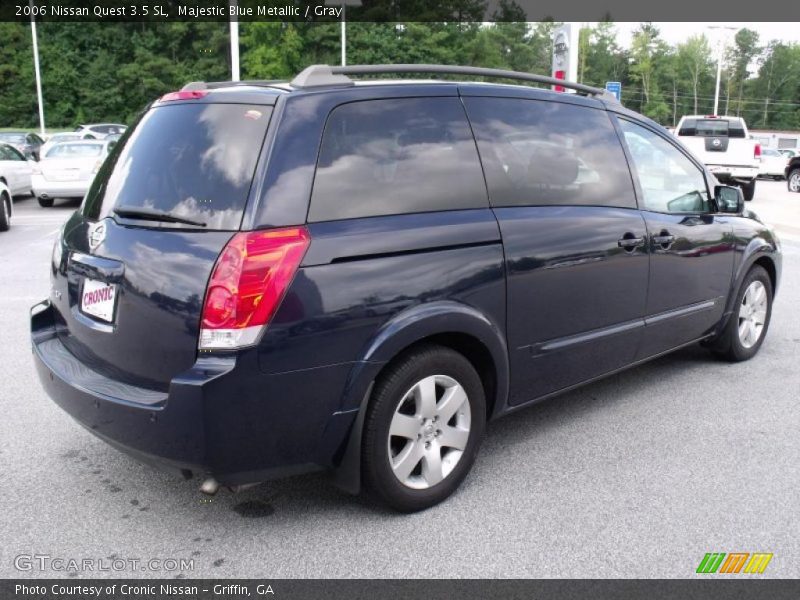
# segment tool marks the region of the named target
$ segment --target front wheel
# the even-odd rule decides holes
[[[413,512],[428,508],[442,501],[452,494],[466,477],[474,461],[484,430],[486,414],[484,392],[481,380],[471,363],[462,355],[446,347],[432,345],[423,347],[400,358],[378,381],[366,414],[362,452],[363,475],[366,487],[376,498],[398,511]]]
[[[797,193],[800,192],[800,168],[796,168],[791,171],[788,176],[787,181],[787,186],[789,191]]]
[[[745,202],[746,201],[752,201],[755,194],[756,182],[755,178],[748,183],[740,185],[743,192]]]
[[[38,202],[40,206],[40,207],[47,208],[52,207],[54,202],[53,198],[48,198],[38,197]]]
[[[716,352],[728,360],[735,362],[751,359],[759,350],[767,333],[771,317],[773,294],[772,282],[766,270],[760,266],[754,266],[746,276],[738,292],[734,312],[731,316],[715,348]]]

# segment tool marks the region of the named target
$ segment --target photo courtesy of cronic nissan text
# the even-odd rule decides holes
[[[756,4],[555,0],[4,0],[0,5],[0,321],[0,600],[489,599],[518,600],[796,600],[800,595],[800,43],[800,4],[768,0]]]

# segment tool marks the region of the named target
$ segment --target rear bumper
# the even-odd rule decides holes
[[[47,300],[31,308],[31,330],[34,360],[41,383],[54,402],[92,433],[119,449],[145,462],[169,471],[214,476],[221,484],[243,484],[333,466],[342,449],[357,413],[335,411],[351,365],[338,365],[290,373],[266,375],[259,371],[255,353],[199,358],[193,367],[172,380],[167,393],[144,389],[115,381],[89,369],[67,350],[57,335],[52,306]]]
[[[756,178],[759,174],[759,167],[734,166],[730,165],[718,165],[708,164],[707,167],[721,182],[727,182],[748,183]]]
[[[37,197],[66,198],[83,198],[91,185],[91,181],[78,181],[56,182],[49,181],[39,174],[32,177],[32,186],[34,193]]]

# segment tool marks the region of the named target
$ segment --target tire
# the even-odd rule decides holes
[[[754,178],[753,180],[746,184],[742,184],[741,188],[743,192],[745,202],[746,201],[752,201],[755,195],[756,181]]]
[[[11,221],[11,198],[7,193],[3,192],[0,196],[0,231],[7,231],[10,229]]]
[[[738,362],[750,359],[758,352],[768,331],[772,310],[773,292],[771,279],[765,269],[757,265],[748,272],[737,293],[734,312],[731,316],[714,348],[715,352],[724,358],[732,362]],[[759,308],[759,298],[763,298],[763,309]],[[746,332],[753,332],[754,337],[748,337]],[[744,325],[745,321],[749,321],[751,327]],[[742,336],[742,329],[746,331]]]
[[[400,357],[377,381],[365,416],[362,452],[362,466],[365,489],[373,498],[401,512],[415,512],[434,506],[451,495],[466,477],[474,461],[484,432],[486,416],[484,389],[480,378],[471,363],[462,355],[449,348],[433,345],[426,345]],[[434,402],[424,402],[426,397]]]
[[[44,208],[48,208],[52,207],[54,202],[53,198],[46,198],[38,197],[38,202],[40,206]]]
[[[788,174],[787,181],[787,189],[791,192],[800,192],[800,168],[795,168]]]

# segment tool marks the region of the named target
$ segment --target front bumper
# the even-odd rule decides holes
[[[72,181],[53,182],[46,179],[41,175],[34,175],[32,178],[32,186],[35,196],[49,198],[83,198],[91,185],[91,181],[82,180]]]
[[[52,305],[46,301],[31,308],[31,332],[34,358],[40,381],[48,394],[56,403],[89,431],[115,447],[163,470],[215,477],[221,484],[232,485],[264,481],[272,478],[334,466],[356,416],[356,412],[337,412],[336,407],[347,379],[349,367],[338,365],[288,373],[266,375],[260,372],[255,352],[233,355],[200,357],[191,369],[174,378],[165,392],[135,387],[109,378],[88,368],[73,355],[59,339]]]

